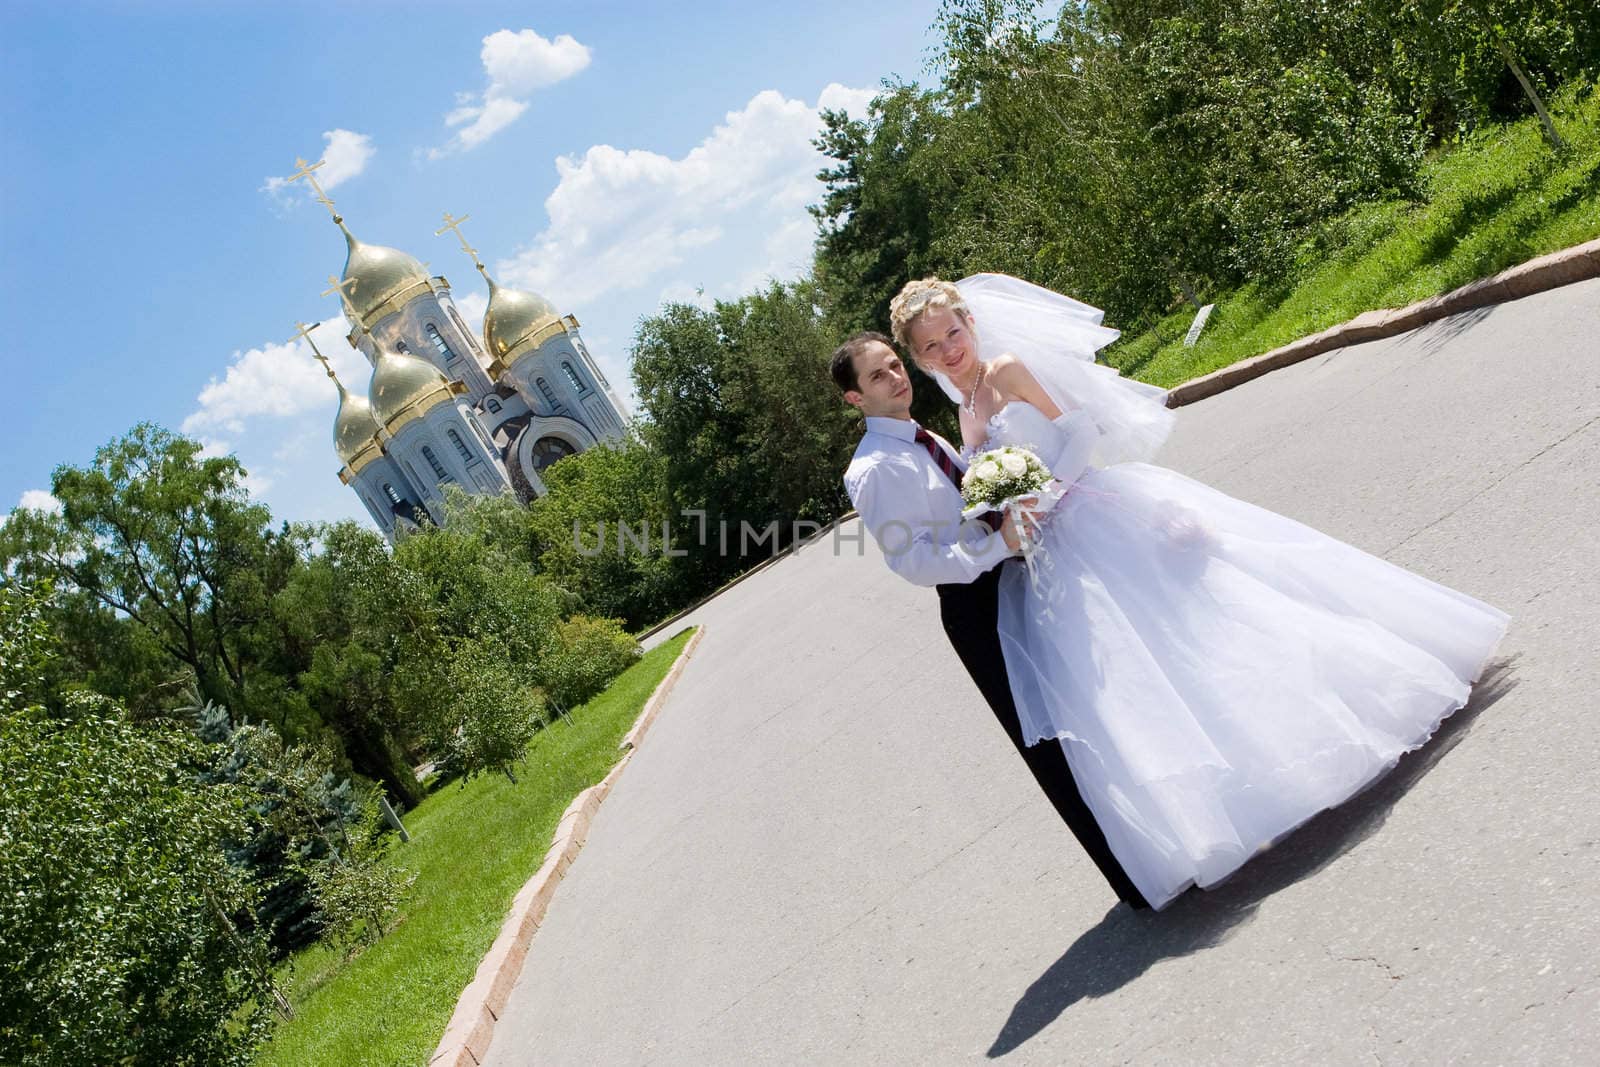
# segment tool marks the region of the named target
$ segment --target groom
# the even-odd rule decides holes
[[[893,572],[915,584],[937,588],[942,624],[956,653],[1046,795],[1118,895],[1134,909],[1149,907],[1111,852],[1097,823],[1079,793],[1059,742],[1024,743],[998,637],[998,578],[1005,560],[1014,557],[1020,543],[1010,514],[992,531],[978,522],[962,526],[959,481],[964,465],[950,445],[910,419],[912,393],[909,375],[886,335],[868,331],[848,339],[832,356],[830,371],[845,400],[865,415],[866,431],[844,476],[846,490]]]

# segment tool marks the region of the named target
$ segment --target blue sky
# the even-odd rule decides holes
[[[296,156],[327,156],[330,196],[362,240],[403,248],[447,276],[469,321],[482,316],[483,287],[453,237],[434,237],[444,211],[471,216],[464,230],[501,282],[539,291],[583,322],[585,338],[615,382],[624,382],[633,326],[666,299],[739,296],[769,276],[790,277],[808,262],[819,159],[809,146],[819,105],[860,109],[884,77],[923,78],[937,1],[787,5],[739,3],[90,2],[11,0],[0,6],[0,157],[0,262],[8,390],[0,405],[0,509],[40,498],[57,463],[88,463],[97,446],[149,419],[237,453],[277,519],[364,518],[354,496],[337,482],[331,444],[334,392],[293,336],[296,320],[330,322],[315,337],[354,390],[366,388],[366,364],[343,343],[335,300],[318,295],[343,265],[344,243],[324,210],[300,190],[271,181],[292,173]]]

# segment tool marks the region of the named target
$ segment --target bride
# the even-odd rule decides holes
[[[1008,567],[1001,578],[999,628],[1005,663],[1027,742],[1061,743],[1082,792],[1120,863],[1153,907],[1162,909],[1191,885],[1212,886],[1308,818],[1349,798],[1428,740],[1442,720],[1462,705],[1510,623],[1505,613],[1295,522],[1143,460],[1164,442],[1173,420],[1162,391],[1093,363],[1093,352],[1118,336],[1092,307],[1006,275],[981,274],[954,284],[934,279],[910,282],[890,306],[894,337],[959,405],[963,441],[972,451],[1012,444],[1035,452],[1070,489],[1042,523],[1031,567]]]

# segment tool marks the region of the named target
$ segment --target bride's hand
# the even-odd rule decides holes
[[[1019,507],[1006,509],[1000,530],[1003,539],[1012,552],[1020,552],[1023,537],[1031,542],[1037,540],[1038,530],[1038,521],[1032,509],[1038,502],[1037,497],[1029,496],[1018,499]],[[1021,526],[1020,531],[1018,524],[1019,519]]]

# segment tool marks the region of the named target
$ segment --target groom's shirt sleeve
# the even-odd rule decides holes
[[[869,534],[879,546],[890,569],[914,584],[925,586],[970,583],[1011,554],[1001,535],[977,525],[962,536],[959,497],[951,487],[946,493],[936,481],[931,486],[920,461],[894,455],[858,456],[845,474],[845,487]]]

